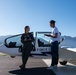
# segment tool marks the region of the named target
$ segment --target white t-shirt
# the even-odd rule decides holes
[[[54,36],[55,36],[56,33],[58,33],[58,34],[57,38],[52,38],[51,36],[51,42],[59,41],[58,42],[60,41],[60,34],[57,27],[53,27],[55,28],[52,28],[52,32],[51,35]]]

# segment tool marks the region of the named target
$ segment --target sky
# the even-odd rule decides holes
[[[50,31],[51,33],[51,27],[50,29],[49,21],[53,19],[54,20],[56,21],[56,25],[61,33],[63,34],[61,35],[73,36],[71,37],[76,37],[76,0],[0,0],[0,36],[5,35],[14,35],[19,34],[24,32],[24,28],[27,24],[28,26],[29,24],[31,31],[35,32],[40,31]]]

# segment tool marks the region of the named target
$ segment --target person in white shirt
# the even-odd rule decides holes
[[[51,66],[53,67],[58,65],[59,55],[58,51],[59,49],[59,44],[60,38],[60,34],[57,27],[55,25],[55,21],[53,20],[50,21],[50,25],[52,28],[52,33],[50,34],[45,34],[45,36],[51,37],[51,43],[52,41],[51,45],[51,49],[52,61],[50,68],[49,68],[50,70]]]

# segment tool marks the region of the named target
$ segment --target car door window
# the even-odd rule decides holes
[[[21,40],[21,38],[22,34],[14,36],[12,36],[5,39],[5,46],[10,47],[8,48],[13,48],[20,47],[22,45]]]
[[[38,32],[36,33],[38,42],[38,47],[50,47],[51,39],[43,34],[50,34],[52,32]]]

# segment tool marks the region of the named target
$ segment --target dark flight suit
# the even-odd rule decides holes
[[[33,34],[31,33],[27,33],[29,34],[23,34],[21,37],[21,42],[23,43],[22,54],[22,63],[24,64],[21,64],[25,66],[23,67],[25,67],[29,56],[32,49],[32,43],[34,40]],[[29,41],[24,41],[24,39],[26,39]],[[28,39],[31,39],[31,41],[29,40]]]

